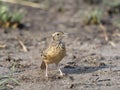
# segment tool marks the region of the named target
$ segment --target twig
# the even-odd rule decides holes
[[[100,27],[104,34],[104,37],[107,42],[109,39],[106,31],[106,27],[101,24],[100,23]]]
[[[116,45],[113,41],[109,41],[109,44],[114,47],[116,47]]]
[[[120,33],[117,33],[117,36],[120,37]]]
[[[24,52],[28,52],[28,50],[24,44],[21,40],[18,40],[18,41]]]
[[[31,2],[19,0],[0,0],[3,2],[8,2],[9,3],[22,5],[31,7],[36,8],[38,8],[45,9],[45,5],[41,4],[39,4]]]
[[[0,48],[5,48],[6,46],[6,44],[4,44],[2,45],[1,43]]]

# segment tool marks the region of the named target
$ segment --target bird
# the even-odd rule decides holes
[[[57,67],[58,71],[59,71],[61,76],[63,76],[63,74],[59,66],[59,62],[66,56],[66,51],[65,42],[64,44],[63,39],[65,35],[66,34],[60,31],[59,31],[54,33],[50,36],[52,36],[52,40],[50,44],[48,45],[48,49],[47,47],[44,51],[43,50],[41,54],[42,62],[40,68],[42,69],[46,69],[46,71],[45,76],[48,77],[48,64],[53,64],[54,63]]]

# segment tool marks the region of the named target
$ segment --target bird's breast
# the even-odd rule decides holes
[[[47,58],[48,56],[47,61],[49,63],[57,63],[62,60],[65,55],[66,55],[66,50],[64,46],[64,49],[62,45],[60,46],[61,45],[57,46],[58,45],[51,47],[50,47],[47,53]],[[62,46],[62,47],[61,48],[61,46]]]

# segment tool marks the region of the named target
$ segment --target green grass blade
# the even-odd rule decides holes
[[[7,81],[8,83],[8,79],[3,79],[5,80],[0,80],[0,86],[6,83]]]
[[[8,78],[17,84],[20,85],[20,84],[17,80],[13,78]]]

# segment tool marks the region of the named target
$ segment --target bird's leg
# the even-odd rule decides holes
[[[61,76],[63,76],[63,73],[59,67],[58,71],[59,70]]]
[[[46,74],[45,74],[47,78],[48,76],[48,67],[47,63],[45,63],[46,67]]]
[[[61,76],[63,76],[63,73],[60,68],[59,64],[56,64],[57,67],[59,71]]]

